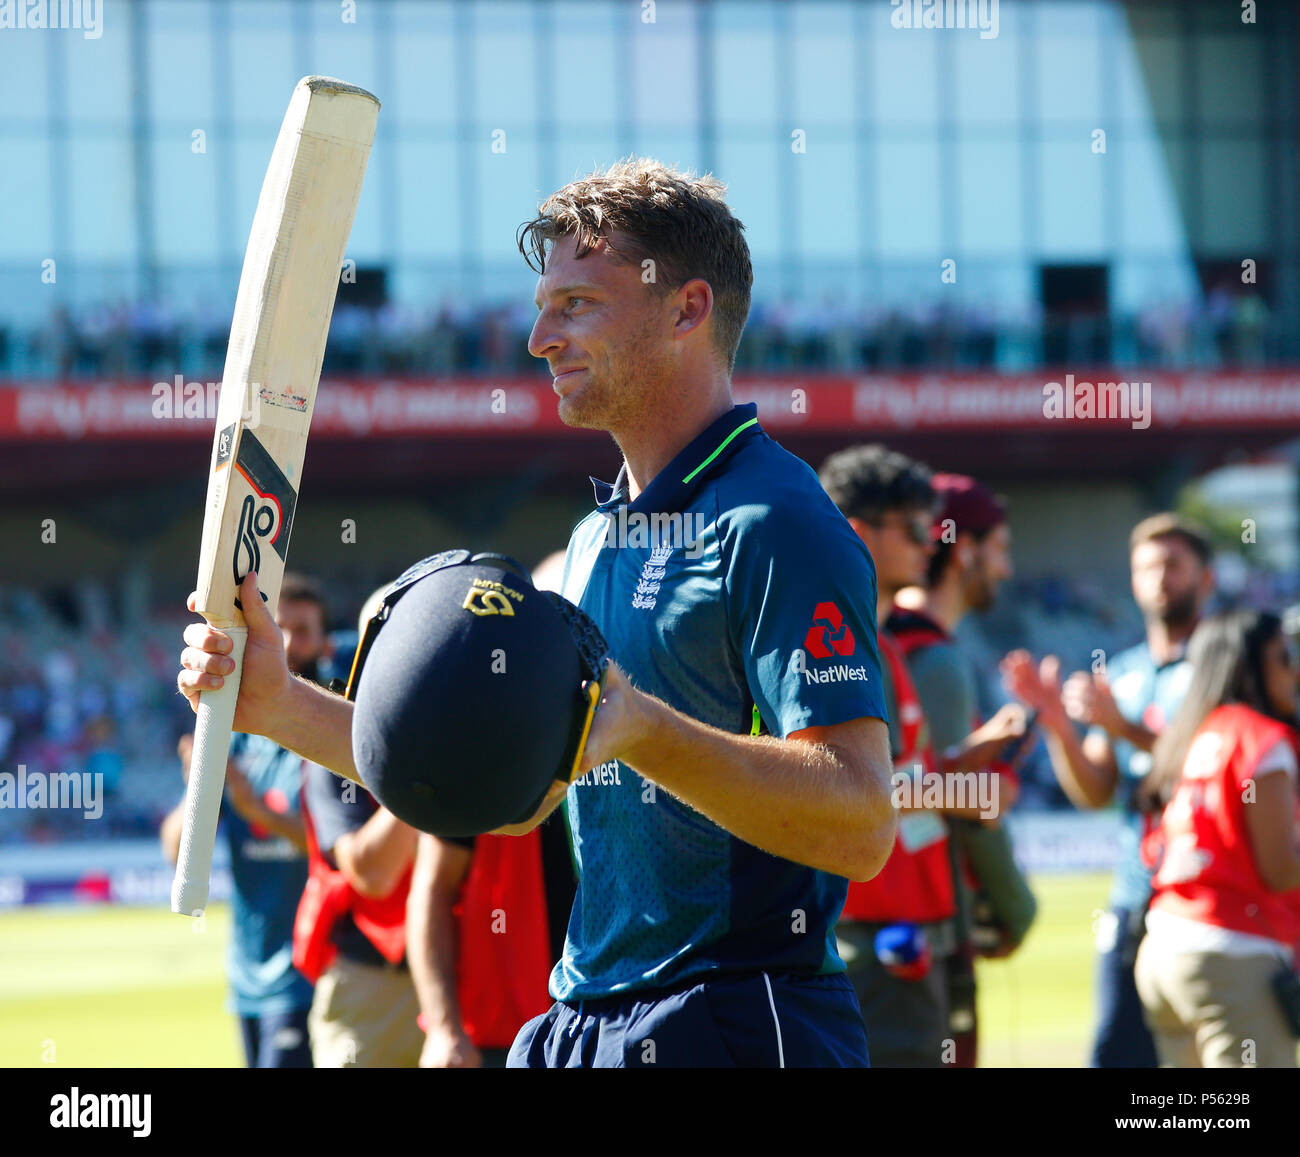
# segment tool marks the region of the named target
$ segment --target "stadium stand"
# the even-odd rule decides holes
[[[1296,336],[1256,293],[1216,290],[1193,302],[1159,301],[1132,315],[1047,315],[1040,309],[1016,310],[924,302],[860,307],[838,299],[755,301],[736,366],[741,371],[819,370],[1020,369],[1043,364],[1088,364],[1097,359],[1171,369],[1246,367],[1274,364],[1293,354]],[[43,324],[27,327],[0,322],[0,378],[53,379],[151,376],[167,378],[182,364],[191,377],[220,377],[230,314],[210,305],[184,312],[153,301],[116,301],[79,311],[57,308]],[[525,346],[535,310],[526,300],[465,307],[448,302],[426,309],[390,304],[375,308],[340,303],[335,312],[325,364],[326,372],[368,374],[509,374],[538,371]]]

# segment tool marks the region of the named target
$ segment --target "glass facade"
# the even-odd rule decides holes
[[[806,335],[850,317],[853,326],[892,314],[933,326],[936,313],[960,319],[969,363],[1013,368],[1053,357],[1044,267],[1091,270],[1082,303],[1061,299],[1061,339],[1075,354],[1095,339],[1112,356],[1209,365],[1224,354],[1204,332],[1170,340],[1165,330],[1214,313],[1214,288],[1246,259],[1258,263],[1259,358],[1294,358],[1297,298],[1296,7],[1260,4],[1259,25],[1243,24],[1235,3],[1000,2],[996,38],[972,29],[896,29],[887,0],[657,0],[363,0],[125,0],[104,6],[103,33],[0,31],[0,282],[1,374],[107,372],[109,362],[53,352],[45,335],[61,310],[92,334],[106,312],[129,307],[159,327],[180,326],[195,349],[227,323],[249,224],[280,116],[298,77],[328,73],[371,88],[385,104],[348,255],[363,269],[383,270],[383,294],[396,312],[473,311],[530,301],[533,280],[515,249],[515,230],[551,188],[629,152],[719,174],[747,228],[755,262],[755,328],[778,321]],[[825,364],[873,365],[871,353],[858,342]],[[1242,309],[1236,284],[1219,309]]]

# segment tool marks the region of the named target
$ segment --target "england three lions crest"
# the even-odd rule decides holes
[[[660,587],[666,573],[666,566],[674,548],[667,545],[653,547],[649,558],[643,566],[641,576],[634,591],[631,604],[633,608],[651,610],[655,608]]]

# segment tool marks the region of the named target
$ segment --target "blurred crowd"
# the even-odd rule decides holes
[[[1157,302],[1131,314],[1060,313],[981,302],[958,305],[933,301],[905,307],[856,305],[842,297],[755,301],[737,357],[737,370],[753,372],[799,370],[839,372],[939,369],[1020,371],[1044,365],[1108,363],[1187,369],[1267,365],[1296,355],[1295,339],[1258,294],[1215,290],[1197,301]],[[179,311],[160,301],[118,301],[83,310],[57,309],[43,325],[25,328],[0,321],[0,377],[35,378],[171,377],[180,366],[188,376],[220,380],[230,323],[229,303]],[[467,304],[446,301],[429,309],[388,304],[374,309],[341,302],[335,311],[325,362],[326,373],[425,375],[528,373],[538,368],[525,347],[535,312],[530,302]]]
[[[103,814],[89,823],[78,809],[0,807],[0,844],[156,836],[159,821],[174,804],[176,791],[176,745],[178,736],[193,729],[193,714],[175,689],[176,641],[189,616],[165,608],[125,616],[107,584],[87,579],[75,591],[0,587],[0,771],[14,773],[24,766],[28,777],[85,772],[102,775]],[[350,650],[355,633],[343,633],[342,645]]]
[[[72,809],[0,809],[0,842],[152,835],[173,791],[175,737],[190,711],[173,691],[176,617],[132,628],[67,614],[68,608],[34,592],[10,589],[0,597],[0,766],[11,773],[25,766],[28,776],[83,772],[102,775],[103,815],[96,823],[87,823],[80,812]]]

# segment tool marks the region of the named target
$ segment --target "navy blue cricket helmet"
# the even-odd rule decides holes
[[[524,568],[507,556],[453,549],[414,564],[386,590],[380,608],[364,628],[346,691],[356,704],[352,728],[353,756],[363,783],[379,803],[412,827],[440,836],[472,836],[526,820],[536,811],[554,781],[571,782],[590,728],[607,662],[605,641],[589,616],[560,596],[535,589]]]

